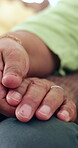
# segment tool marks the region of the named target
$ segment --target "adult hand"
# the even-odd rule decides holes
[[[61,89],[57,87],[51,89],[51,86],[57,85],[56,84],[46,79],[32,78],[26,78],[22,83],[17,89],[10,90],[7,95],[6,99],[8,103],[12,106],[17,106],[15,112],[16,116],[20,121],[25,122],[29,121],[34,115],[35,114],[38,119],[42,120],[46,120],[50,119],[55,112],[56,114],[56,116],[60,119],[67,122],[70,121],[75,121],[77,116],[77,111],[75,103],[73,101],[70,96],[67,92],[64,95],[64,91]]]
[[[28,71],[29,67],[29,59],[28,55],[25,50],[22,46],[12,39],[8,38],[0,38],[0,113],[1,113],[7,116],[11,116],[11,117],[15,116],[15,107],[10,106],[6,101],[5,99],[6,97],[6,95],[8,91],[7,87],[8,88],[15,88],[19,86],[26,75]]]
[[[10,88],[15,88],[19,86],[26,75],[29,69],[29,58],[27,53],[23,47],[24,46],[22,46],[14,40],[10,38],[8,38],[4,37],[6,38],[1,38],[0,41],[0,70],[2,73],[3,74],[2,79],[2,83],[5,87]]]
[[[0,113],[6,115],[4,116],[14,117],[15,115],[15,107],[12,106],[8,104],[5,98],[6,98],[6,95],[8,91],[7,88],[5,88],[2,84],[2,73],[0,70]]]

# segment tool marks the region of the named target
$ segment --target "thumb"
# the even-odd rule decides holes
[[[22,80],[26,75],[29,69],[29,59],[28,55],[25,50],[20,44],[19,46],[17,46],[14,48],[12,48],[8,50],[8,49],[3,51],[3,55],[4,67],[3,74],[2,83],[5,87],[10,88],[15,88],[19,86],[21,84]]]

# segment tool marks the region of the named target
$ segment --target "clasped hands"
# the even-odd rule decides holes
[[[51,86],[57,85],[52,82],[46,79],[42,79],[35,77],[27,77],[30,67],[30,63],[29,56],[21,45],[11,39],[5,38],[4,39],[0,39],[0,113],[10,117],[15,117],[19,120],[23,122],[26,122],[31,120],[34,115],[39,119],[42,120],[47,120],[51,118],[53,114],[57,113],[56,114],[57,118],[67,122],[70,121],[75,121],[77,116],[77,111],[76,106],[75,104],[71,98],[69,93],[66,93],[64,97],[64,92],[62,89],[56,88],[51,89],[50,90]]]

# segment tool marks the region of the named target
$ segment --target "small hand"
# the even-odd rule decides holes
[[[51,116],[55,113],[58,118],[64,121],[75,121],[77,115],[76,106],[74,102],[72,100],[69,94],[70,93],[66,93],[65,97],[64,95],[64,91],[62,89],[56,88],[52,88],[51,90],[51,86],[57,85],[52,82],[46,79],[32,78],[26,78],[22,83],[17,89],[13,89],[9,91],[6,97],[7,102],[11,105],[13,106],[17,106],[15,112],[16,116],[20,121],[25,122],[29,121],[34,115],[35,114],[38,119],[42,120],[46,120],[50,119]],[[57,114],[56,112],[57,110]]]

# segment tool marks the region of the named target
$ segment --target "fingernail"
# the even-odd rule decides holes
[[[50,112],[51,112],[51,108],[47,105],[43,105],[39,110],[38,112],[39,112],[45,116],[49,116]]]
[[[20,93],[14,91],[10,91],[6,98],[12,100],[18,101],[19,102],[20,101],[22,96],[21,95]]]
[[[24,118],[28,118],[29,119],[32,113],[32,107],[30,105],[26,104],[25,104],[19,109],[18,114]]]
[[[69,117],[69,112],[65,110],[61,111],[58,113],[60,114],[64,117],[66,121],[69,121],[70,115]]]

